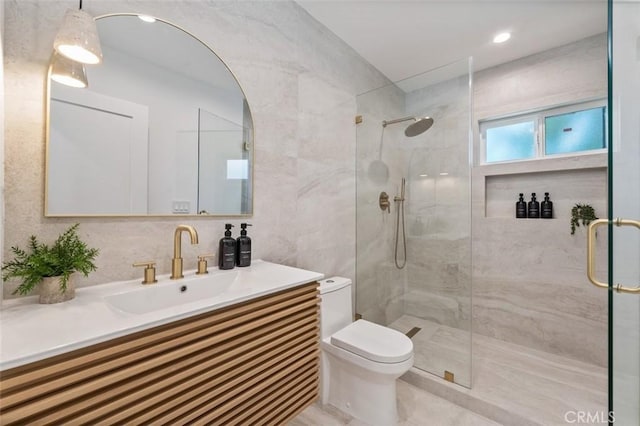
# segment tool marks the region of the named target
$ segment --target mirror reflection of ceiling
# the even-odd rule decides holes
[[[45,216],[95,216],[252,215],[253,126],[249,105],[239,84],[221,59],[205,44],[184,30],[165,21],[146,22],[131,14],[114,14],[96,18],[104,59],[102,64],[85,67],[89,84],[86,89],[76,89],[50,81],[49,90],[45,208]]]
[[[607,0],[369,0],[355,1],[333,0],[295,0],[299,5],[348,44],[370,63],[394,82],[435,69],[469,56],[474,56],[474,67],[476,71],[574,42],[607,31]],[[492,43],[492,39],[498,32],[511,31],[513,37],[508,42],[498,45]]]
[[[194,79],[215,87],[228,90],[237,90],[238,84],[222,61],[212,54],[210,49],[202,43],[195,43],[189,37],[175,37],[176,29],[159,21],[148,23],[138,19],[113,19],[106,25],[97,25],[102,45],[107,47],[138,58],[161,67],[167,68],[188,78]]]

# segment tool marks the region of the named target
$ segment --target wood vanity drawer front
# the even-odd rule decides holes
[[[165,424],[281,424],[292,418],[318,397],[319,363],[319,300],[316,283],[312,283],[209,313],[196,316],[2,372],[0,379],[0,424],[74,424],[108,425]]]

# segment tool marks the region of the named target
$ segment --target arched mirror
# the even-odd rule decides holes
[[[99,17],[96,21],[104,57],[100,65],[86,65],[87,88],[74,88],[49,80],[45,216],[221,215],[252,215],[253,124],[248,103],[237,80],[217,55],[199,40],[180,28],[159,19],[150,22],[130,13]]]

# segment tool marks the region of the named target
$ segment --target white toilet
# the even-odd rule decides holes
[[[410,339],[398,331],[363,320],[353,321],[351,280],[339,277],[333,277],[320,281],[321,309],[321,392],[323,404],[330,404],[359,420],[373,426],[395,425],[398,419],[396,401],[396,379],[409,370],[413,364],[413,345]]]

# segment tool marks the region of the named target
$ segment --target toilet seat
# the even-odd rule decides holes
[[[399,363],[407,360],[412,357],[413,347],[412,341],[405,335],[395,330],[364,320],[359,320],[352,323],[333,334],[330,339],[331,344],[372,361],[382,363]]]

